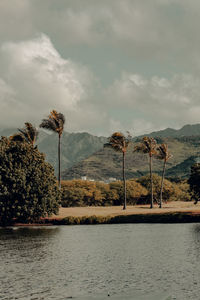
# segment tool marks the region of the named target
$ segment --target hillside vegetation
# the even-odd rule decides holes
[[[62,207],[95,206],[114,206],[123,204],[123,185],[121,181],[111,182],[110,184],[106,184],[102,182],[93,182],[85,180],[71,180],[67,181],[62,181]],[[127,205],[145,204],[150,203],[150,184],[149,175],[138,178],[140,179],[132,179],[127,181]],[[191,197],[189,191],[189,185],[185,182],[175,183],[165,179],[164,183],[163,198],[164,201],[190,201]],[[154,191],[154,197],[155,201],[159,202],[160,193],[161,177],[155,174],[153,175]]]
[[[96,180],[103,180],[113,176],[117,179],[121,179],[121,157],[120,153],[115,153],[108,149],[103,149],[103,145],[107,141],[107,137],[98,137],[85,132],[81,133],[73,133],[63,132],[63,135],[61,143],[61,159],[62,163],[63,179],[71,179],[75,178],[79,179],[83,176],[87,176]],[[200,155],[200,124],[196,124],[194,125],[186,125],[178,130],[169,128],[148,134],[150,136],[155,137],[158,143],[164,142],[169,145],[169,150],[174,155],[167,165],[166,176],[169,177],[178,177],[185,178],[189,176],[191,166]],[[53,134],[49,134],[42,130],[40,130],[38,139],[37,141],[38,149],[45,154],[47,161],[52,164],[57,175],[57,136]],[[148,170],[147,157],[137,153],[132,154],[133,146],[131,146],[127,154],[127,178],[132,178],[147,174]],[[17,131],[17,128],[0,130],[0,135],[7,136],[11,135]],[[154,172],[160,174],[162,167],[162,162],[154,160]],[[134,145],[141,140],[141,136],[133,139]]]
[[[68,169],[63,172],[63,178],[66,179],[81,178],[81,176],[86,176],[95,180],[105,180],[111,177],[113,177],[119,180],[122,178],[121,169],[122,159],[120,153],[116,153],[109,149],[103,149],[103,148],[71,168]],[[188,177],[190,173],[190,167],[199,156],[200,154],[200,136],[193,137],[164,138],[156,138],[158,143],[167,143],[170,151],[173,155],[173,158],[168,162],[167,166],[166,175],[169,177]],[[148,156],[138,153],[133,153],[133,148],[140,139],[137,139],[128,149],[126,161],[126,177],[129,179],[138,177],[147,174],[149,171],[148,160]],[[159,160],[153,159],[153,171],[161,175],[162,168],[162,164]]]

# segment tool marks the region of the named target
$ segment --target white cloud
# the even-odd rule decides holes
[[[12,42],[4,43],[0,50],[0,62],[2,62],[2,68],[0,74],[1,79],[0,83],[1,105],[5,110],[0,120],[0,124],[4,126],[10,126],[14,122],[17,127],[20,122],[28,120],[38,123],[41,118],[48,114],[50,110],[54,108],[68,114],[75,111],[79,102],[82,101],[89,95],[93,78],[91,73],[84,67],[77,64],[69,60],[62,59],[47,36],[43,35],[39,37],[31,40],[16,43]],[[12,110],[13,120],[7,117]],[[13,101],[13,105],[9,104]]]
[[[127,130],[134,126],[133,130],[137,133],[148,132],[171,126],[172,127],[178,127],[188,123],[199,123],[199,118],[200,104],[199,99],[200,79],[188,74],[175,75],[170,79],[155,77],[148,79],[136,74],[123,73],[121,78],[113,83],[113,85],[108,88],[105,94],[109,107],[115,106],[119,110],[126,110],[128,116],[132,110],[132,117],[129,122],[125,119],[120,121],[126,124]]]
[[[106,89],[101,88],[94,76],[87,68],[69,60],[63,59],[57,51],[48,37],[44,34],[36,38],[20,42],[5,42],[0,49],[0,62],[2,66],[0,73],[0,108],[1,114],[0,125],[4,127],[21,126],[26,120],[38,125],[43,117],[47,116],[51,109],[56,109],[66,114],[67,124],[66,129],[72,131],[87,131],[99,134],[107,135],[117,130],[125,132],[127,130],[136,135],[168,127],[178,127],[188,123],[194,123],[199,122],[200,105],[199,101],[200,79],[190,74],[174,75],[170,78],[155,76],[148,78],[139,74],[123,72],[121,78],[117,79]]]
[[[59,0],[15,0],[0,2],[0,59],[0,107],[1,115],[0,126],[22,126],[23,122],[28,120],[36,124],[54,108],[65,113],[70,130],[85,130],[95,133],[110,134],[112,130],[132,131],[137,134],[166,127],[178,127],[188,123],[194,123],[199,122],[200,105],[199,100],[200,81],[199,77],[200,65],[199,55],[200,51],[199,29],[200,11],[200,2],[193,0],[143,0],[103,0],[99,1],[85,0],[84,5],[82,0]],[[103,73],[103,66],[101,76],[109,79],[109,72],[118,78],[117,70],[126,70],[122,63],[131,61],[133,67],[142,64],[143,74],[138,71],[123,72],[121,78],[117,79],[106,89],[100,86],[98,81],[88,68],[68,58],[68,47],[77,51],[75,57],[85,58],[95,72],[104,55],[109,70],[108,74]],[[106,57],[106,49],[113,51],[112,63]],[[87,54],[87,48],[91,56],[91,64]],[[167,73],[169,77],[158,75]],[[149,77],[144,73],[156,75]],[[115,61],[117,50],[119,56]],[[61,55],[56,49],[60,49]]]
[[[22,10],[25,25],[22,31],[27,27],[32,33],[39,32],[45,32],[58,42],[61,47],[66,49],[70,45],[88,45],[92,47],[108,45],[123,50],[124,54],[132,58],[144,60],[156,60],[159,62],[170,62],[180,66],[182,65],[187,66],[192,65],[193,68],[200,67],[199,55],[200,49],[199,33],[200,3],[195,0],[190,1],[182,0],[155,0],[151,1],[147,0],[142,1],[140,0],[104,0],[98,1],[84,0],[84,6],[82,0],[65,1],[59,0],[55,2],[54,0],[36,0],[33,2],[23,0],[28,8]]]

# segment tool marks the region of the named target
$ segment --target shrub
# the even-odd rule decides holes
[[[31,145],[25,142],[13,142],[6,138],[2,138],[0,141],[0,221],[4,224],[9,224],[14,220],[20,222],[29,222],[36,221],[40,218],[58,212],[60,195],[57,185],[56,179],[54,175],[54,171],[51,165],[45,161],[44,155]]]
[[[164,178],[163,196],[163,201],[168,201],[172,200],[172,196],[174,196],[175,190],[174,191],[174,186],[169,180],[165,179]],[[161,181],[161,177],[156,174],[153,174],[153,188],[154,200],[157,202],[159,202],[160,197]],[[150,177],[149,174],[138,179],[138,182],[147,189],[149,193],[149,197],[150,197],[151,189]]]
[[[190,177],[188,181],[190,187],[191,197],[195,200],[196,204],[199,200],[200,196],[200,183],[199,185],[200,179],[200,163],[195,163],[191,168],[191,173]]]
[[[127,193],[127,204],[131,205],[146,203],[147,199],[148,192],[147,189],[138,182],[135,180],[131,179],[126,181]],[[117,182],[110,183],[110,187],[111,191],[115,192],[118,196],[118,198],[114,201],[115,205],[121,205],[121,204],[123,201],[123,184],[121,181],[117,181]]]
[[[166,201],[190,201],[191,199],[191,195],[189,190],[189,186],[186,180],[179,181],[178,183],[172,182],[166,179],[164,179],[163,196],[163,200]],[[155,174],[153,174],[153,185],[154,199],[158,202],[160,198],[161,178],[161,177]],[[150,179],[149,175],[139,178],[138,181],[145,187],[146,187],[149,193],[149,198],[150,196],[151,188],[150,183]]]

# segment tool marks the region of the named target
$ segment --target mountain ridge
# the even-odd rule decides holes
[[[102,136],[98,137],[87,132],[76,132],[70,133],[64,130],[61,142],[61,153],[62,167],[64,178],[69,179],[75,177],[87,176],[94,177],[95,171],[96,169],[103,168],[103,172],[96,171],[98,180],[105,177],[114,177],[121,178],[117,175],[121,172],[120,158],[112,151],[106,154],[105,149],[103,149],[103,144],[107,141],[107,137]],[[174,152],[180,151],[174,156],[176,158],[171,166],[171,174],[168,169],[166,174],[170,177],[170,173],[173,177],[176,172],[182,176],[186,176],[182,173],[185,163],[188,171],[188,164],[187,159],[192,156],[197,157],[199,155],[198,151],[200,136],[200,124],[195,124],[191,125],[187,124],[179,129],[167,128],[163,130],[153,132],[149,134],[138,136],[133,139],[134,142],[139,142],[143,136],[151,136],[157,139],[159,143],[165,142],[169,143],[169,149]],[[57,134],[50,134],[40,129],[37,143],[39,150],[46,155],[46,160],[52,164],[57,174]],[[129,174],[134,177],[147,172],[146,165],[141,164],[137,169],[129,170]],[[0,136],[8,136],[17,132],[17,128],[12,128],[8,129],[0,130]],[[110,167],[109,165],[109,161],[114,159],[116,159],[116,165],[113,161]],[[156,172],[160,172],[158,166]],[[94,171],[90,174],[90,168]],[[109,160],[105,157],[109,155]],[[141,157],[138,157],[138,161],[140,161]],[[102,167],[103,160],[105,163]],[[87,165],[89,166],[87,171]],[[137,166],[136,161],[134,162]]]

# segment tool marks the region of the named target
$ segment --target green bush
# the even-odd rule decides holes
[[[179,181],[179,183],[172,182],[166,179],[164,179],[163,194],[163,201],[189,201],[191,200],[191,196],[189,190],[189,186],[186,181]],[[161,176],[156,175],[158,174],[153,174],[153,188],[154,200],[158,202],[159,202],[160,197],[161,181]],[[138,179],[138,182],[144,186],[147,189],[149,193],[149,198],[151,193],[150,176],[148,175],[142,177]]]
[[[127,203],[128,205],[132,205],[146,203],[147,199],[148,192],[147,189],[138,182],[135,180],[131,179],[126,181],[127,195]],[[118,195],[117,199],[113,201],[115,205],[121,205],[123,202],[123,182],[121,181],[115,181],[117,182],[110,183],[110,187],[111,191],[115,191],[116,195]]]
[[[6,138],[2,138],[0,141],[0,222],[3,224],[9,224],[14,220],[18,222],[28,222],[37,221],[38,219],[58,212],[60,195],[52,166],[45,161],[44,155],[31,145],[25,142],[13,142]]]
[[[120,181],[118,181],[108,184],[100,182],[94,182],[78,180],[73,180],[69,181],[62,181],[62,207],[79,206],[104,206],[121,205],[123,201],[123,183]],[[148,191],[140,184],[134,180],[127,180],[127,204],[132,205],[139,203],[145,203],[147,200]]]
[[[191,168],[191,173],[190,177],[188,181],[190,189],[191,196],[195,201],[196,204],[199,201],[200,197],[200,163],[195,163]]]
[[[186,180],[182,180],[177,183],[173,183],[174,189],[174,195],[171,196],[170,200],[175,201],[191,201],[191,196],[190,187]]]

